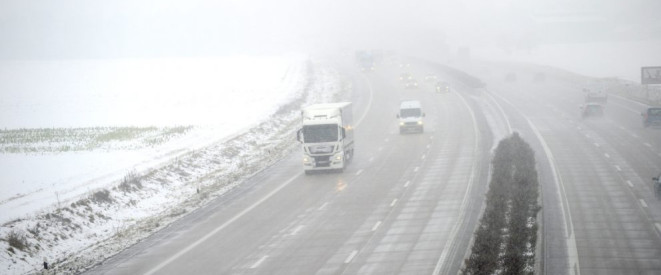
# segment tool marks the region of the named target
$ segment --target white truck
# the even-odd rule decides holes
[[[352,159],[354,155],[354,130],[351,101],[338,103],[315,104],[302,109],[302,128],[298,130],[297,136],[297,140],[302,143],[303,155],[303,165],[306,175],[318,170],[330,170],[343,171],[346,166]]]

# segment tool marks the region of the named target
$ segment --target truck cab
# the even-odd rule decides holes
[[[396,116],[399,121],[399,130],[401,134],[408,132],[413,132],[424,133],[424,125],[423,118],[426,116],[422,109],[420,101],[414,100],[408,100],[400,102],[400,107],[398,112]]]
[[[307,175],[316,170],[330,170],[343,171],[347,164],[353,157],[353,148],[354,144],[353,133],[353,129],[352,106],[350,102],[339,103],[317,104],[306,107],[302,111],[303,124],[297,135],[298,141],[302,143],[303,155],[303,167]]]

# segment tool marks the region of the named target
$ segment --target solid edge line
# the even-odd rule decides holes
[[[268,255],[265,255],[256,262],[250,267],[250,269],[254,269],[256,268],[264,262],[268,257]]]
[[[449,238],[446,242],[442,252],[437,261],[432,274],[435,275],[439,275],[442,270],[451,248],[457,240],[457,235],[462,224],[463,224],[465,217],[465,213],[468,202],[469,195],[474,185],[475,177],[478,167],[477,163],[479,159],[475,158],[472,164],[471,170],[471,174],[469,178],[469,182],[460,207],[458,221],[454,224]],[[463,96],[461,96],[458,92],[454,91],[452,92],[459,97],[470,113],[473,124],[473,129],[475,133],[474,156],[478,153],[480,137],[475,113],[473,109]]]
[[[577,246],[575,238],[574,229],[571,213],[568,202],[566,199],[566,191],[562,179],[557,170],[554,157],[545,140],[537,128],[528,117],[524,117],[543,147],[553,175],[556,186],[558,186],[558,195],[561,201],[561,210],[566,223],[565,232],[567,238],[566,243],[568,251],[569,267],[570,272],[573,271],[573,274],[580,274],[580,266],[578,257]],[[567,206],[565,210],[565,202]]]
[[[207,240],[217,233],[237,220],[267,200],[275,194],[295,180],[297,178],[302,175],[302,172],[299,172],[269,193],[264,197],[249,207],[245,209],[235,216],[204,236],[178,252],[169,258],[150,270],[143,274],[148,275],[154,274],[161,269],[172,262]]]

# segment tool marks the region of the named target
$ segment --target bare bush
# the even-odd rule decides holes
[[[10,231],[7,237],[7,241],[8,241],[10,247],[18,249],[22,251],[26,251],[28,247],[27,241],[24,235],[14,230],[13,230],[11,231]]]
[[[121,183],[119,184],[118,189],[124,192],[131,192],[137,190],[142,189],[142,185],[141,178],[137,173],[136,171],[130,171],[123,179]]]
[[[106,189],[103,189],[92,194],[91,198],[90,199],[95,202],[98,203],[111,203],[114,201],[113,200],[110,195],[110,191]]]

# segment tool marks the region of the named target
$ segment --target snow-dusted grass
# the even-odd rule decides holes
[[[42,211],[34,211],[6,222],[0,228],[0,238],[4,238],[12,232],[25,239],[25,250],[11,249],[7,241],[0,241],[0,273],[22,273],[39,271],[45,258],[57,273],[77,273],[118,252],[226,192],[255,173],[277,161],[297,148],[294,137],[300,122],[300,109],[303,105],[341,99],[349,87],[341,84],[338,74],[322,66],[309,64],[296,71],[289,71],[290,76],[283,81],[290,91],[286,101],[275,101],[265,108],[273,111],[251,127],[236,131],[226,138],[204,144],[176,154],[169,154],[167,159],[154,166],[128,170],[93,189],[78,187],[83,193],[68,200],[57,200],[54,206]],[[192,129],[185,137],[197,131]]]
[[[55,152],[88,151],[97,149],[112,150],[120,150],[125,149],[132,150],[156,146],[164,143],[171,139],[184,134],[193,128],[192,126],[178,126],[176,127],[104,127],[82,128],[47,128],[25,129],[0,130],[0,153],[34,153]]]

